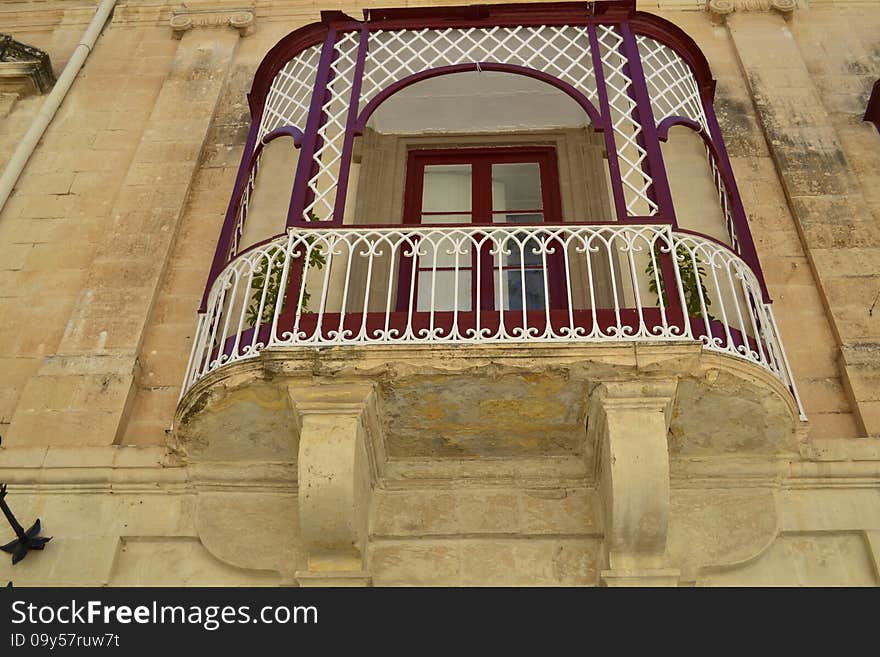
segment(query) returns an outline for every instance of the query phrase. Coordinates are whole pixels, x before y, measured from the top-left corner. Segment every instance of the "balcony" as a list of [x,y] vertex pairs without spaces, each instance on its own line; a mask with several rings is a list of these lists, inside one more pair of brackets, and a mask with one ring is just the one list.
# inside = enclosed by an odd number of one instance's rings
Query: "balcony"
[[[657,388],[668,398],[669,448],[673,456],[697,457],[727,454],[773,454],[794,450],[800,405],[770,305],[763,302],[757,276],[731,248],[707,237],[656,225],[543,224],[319,228],[296,229],[245,250],[224,268],[211,287],[206,312],[200,316],[176,422],[177,446],[194,460],[297,461],[303,396],[353,385],[375,390],[373,477],[459,476],[462,471],[541,467],[553,473],[591,477],[600,447],[588,427],[600,417],[596,391],[625,382],[653,400]],[[347,408],[347,393],[329,403],[328,408]]]
[[400,226],[381,228],[297,229],[246,250],[227,265],[211,286],[206,313],[200,316],[184,387],[184,393],[203,378],[233,363],[258,358],[261,350],[275,348],[413,345],[505,345],[540,343],[698,342],[705,350],[730,356],[765,369],[793,392],[792,379],[770,306],[763,302],[758,279],[746,263],[727,246],[704,236],[677,231],[660,224],[627,225],[545,224],[534,225]]
[[[670,434],[683,454],[790,450],[802,411],[713,106],[714,81],[703,54],[682,30],[621,0],[592,6],[572,3],[449,8],[370,10],[361,22],[335,11],[283,38],[259,66],[249,98],[253,121],[204,294],[181,394],[174,438],[185,453],[213,458],[296,459],[299,418],[293,391],[344,380],[367,382],[383,407],[381,461],[435,456],[573,456],[589,470],[591,443],[586,437],[595,391],[611,381],[666,382],[672,391]],[[549,443],[535,438],[549,431],[556,437]],[[221,437],[230,426],[238,438]]]
[[296,482],[297,516],[310,567],[299,582],[368,580],[371,503],[379,488],[483,486],[592,489],[600,502],[608,566],[624,582],[639,568],[645,578],[670,582],[664,558],[672,472],[683,460],[700,460],[709,474],[732,458],[768,462],[797,452],[803,414],[713,106],[714,80],[694,41],[668,21],[637,11],[630,0],[606,2],[368,10],[362,22],[335,11],[282,39],[261,62],[249,97],[252,124],[206,285],[170,443],[193,463]]

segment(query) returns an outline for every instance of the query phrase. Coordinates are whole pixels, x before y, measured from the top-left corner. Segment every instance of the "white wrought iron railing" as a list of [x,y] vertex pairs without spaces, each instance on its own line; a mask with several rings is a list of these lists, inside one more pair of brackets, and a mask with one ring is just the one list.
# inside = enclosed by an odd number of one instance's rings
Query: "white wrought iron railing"
[[288,233],[251,248],[229,263],[211,286],[206,312],[200,315],[183,388],[184,393],[203,376],[228,364],[253,357],[269,346],[330,346],[384,344],[482,344],[512,342],[701,341],[705,348],[747,360],[770,370],[797,395],[771,308],[762,301],[761,288],[749,266],[726,246],[707,237],[672,230],[669,225],[491,224],[487,225],[289,229]]

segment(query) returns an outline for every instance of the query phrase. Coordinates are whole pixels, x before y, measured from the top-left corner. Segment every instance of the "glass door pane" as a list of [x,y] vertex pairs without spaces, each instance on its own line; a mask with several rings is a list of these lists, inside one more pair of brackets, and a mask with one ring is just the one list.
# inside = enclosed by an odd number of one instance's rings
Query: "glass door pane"
[[[417,311],[470,311],[471,307],[473,265],[470,240],[466,232],[449,228],[441,230],[425,232],[419,243],[419,254],[417,270]],[[422,202],[420,217],[422,226],[472,223],[472,166],[468,164],[450,164],[446,165],[425,165],[423,177]]]
[[420,268],[418,274],[418,294],[416,310],[427,312],[433,310],[437,312],[459,310],[457,311],[471,311],[471,269],[454,271],[453,269],[435,270]]
[[422,197],[422,214],[433,213],[455,214],[464,213],[470,213],[472,209],[472,168],[470,164],[452,164],[448,165],[425,165],[424,170]]
[[[518,232],[511,235],[495,257],[495,268],[498,273],[495,294],[496,307],[505,310],[541,310],[546,306],[545,284],[546,270],[541,252],[541,239],[535,232]],[[504,163],[492,165],[492,222],[498,224],[525,224],[542,223],[544,206],[541,185],[539,163]]]
[[543,202],[540,175],[540,166],[536,161],[526,163],[505,163],[492,165],[492,182],[493,210],[497,211],[508,210],[539,210],[543,208]]

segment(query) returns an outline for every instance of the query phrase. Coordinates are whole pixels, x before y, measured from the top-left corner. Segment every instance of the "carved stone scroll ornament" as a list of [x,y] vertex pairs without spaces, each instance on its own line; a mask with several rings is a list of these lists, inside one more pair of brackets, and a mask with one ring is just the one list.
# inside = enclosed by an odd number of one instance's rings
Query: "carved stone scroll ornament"
[[185,32],[196,27],[222,27],[227,26],[237,30],[242,38],[252,32],[255,17],[253,9],[184,9],[173,9],[169,23],[171,27],[173,38],[180,39]]
[[780,14],[787,20],[791,19],[797,6],[797,0],[709,0],[706,6],[713,24],[722,25],[730,14],[737,12],[747,12],[774,11]]
[[55,78],[51,65],[49,55],[41,50],[17,41],[7,34],[0,34],[0,93],[14,93],[20,95],[28,95],[32,93],[44,94],[50,91],[55,82]]

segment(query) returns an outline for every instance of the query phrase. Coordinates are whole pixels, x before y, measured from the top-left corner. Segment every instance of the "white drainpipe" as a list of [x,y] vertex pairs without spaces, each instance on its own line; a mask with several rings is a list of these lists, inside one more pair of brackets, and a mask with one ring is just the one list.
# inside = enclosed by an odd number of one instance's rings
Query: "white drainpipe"
[[20,175],[71,86],[77,74],[89,55],[98,37],[118,0],[101,0],[96,12],[60,76],[7,164],[0,179],[0,212],[3,209]]

